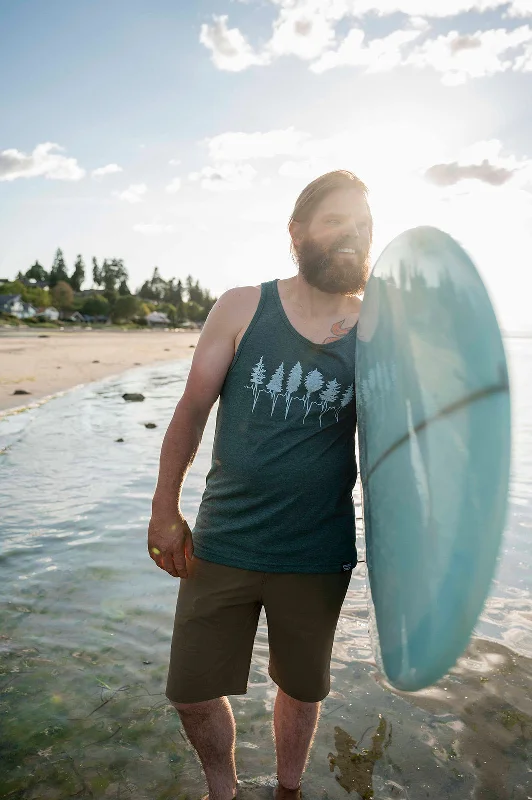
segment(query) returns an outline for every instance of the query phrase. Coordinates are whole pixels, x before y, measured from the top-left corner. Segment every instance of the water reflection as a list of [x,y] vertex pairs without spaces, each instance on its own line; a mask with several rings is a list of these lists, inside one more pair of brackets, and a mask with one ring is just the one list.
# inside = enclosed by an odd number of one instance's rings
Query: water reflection
[[[1,537],[0,546],[0,796],[30,800],[73,797],[200,798],[205,792],[200,766],[164,693],[178,582],[157,569],[146,553],[146,533],[161,441],[190,366],[186,362],[139,369],[68,394],[36,409],[0,421],[0,476]],[[448,676],[434,687],[410,696],[391,689],[377,671],[370,646],[365,564],[355,569],[341,616],[332,658],[332,691],[323,703],[320,723],[303,784],[305,798],[426,798],[521,800],[530,796],[532,637],[532,605],[530,601],[532,389],[522,377],[516,392],[518,420],[518,460],[514,463],[509,521],[497,578],[469,649]],[[270,724],[276,688],[269,677],[266,618],[262,612],[253,654],[248,695],[231,698],[237,726],[237,762],[244,800],[270,799],[275,773],[275,754]],[[194,520],[209,463],[214,421],[211,417],[199,455],[187,479],[183,507],[191,525]],[[532,357],[531,340],[510,341],[509,348],[519,377]],[[144,403],[125,403],[121,395],[127,391],[144,393]],[[358,537],[359,555],[364,560],[363,537]],[[360,520],[359,489],[356,485],[357,516]],[[157,422],[157,429],[145,429],[144,422]]]

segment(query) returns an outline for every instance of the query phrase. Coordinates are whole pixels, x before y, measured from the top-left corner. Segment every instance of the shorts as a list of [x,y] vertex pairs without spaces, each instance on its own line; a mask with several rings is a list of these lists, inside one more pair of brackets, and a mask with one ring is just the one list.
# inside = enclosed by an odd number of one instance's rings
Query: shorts
[[275,573],[246,570],[207,561],[194,556],[191,562],[187,559],[188,578],[180,581],[176,610],[166,691],[167,698],[174,703],[196,703],[224,696],[246,694],[253,647],[260,611],[264,605],[267,620],[269,651],[269,676],[286,694],[299,701],[318,702],[324,699],[330,691],[330,661],[337,623],[352,573]]

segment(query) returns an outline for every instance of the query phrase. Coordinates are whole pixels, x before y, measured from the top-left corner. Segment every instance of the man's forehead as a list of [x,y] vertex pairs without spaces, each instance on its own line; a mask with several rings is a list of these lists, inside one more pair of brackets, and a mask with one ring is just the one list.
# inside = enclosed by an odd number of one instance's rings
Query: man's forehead
[[348,213],[363,214],[368,214],[369,208],[366,199],[362,192],[356,189],[340,189],[330,193],[321,201],[316,210],[320,213],[326,212],[330,213],[335,211],[344,214]]

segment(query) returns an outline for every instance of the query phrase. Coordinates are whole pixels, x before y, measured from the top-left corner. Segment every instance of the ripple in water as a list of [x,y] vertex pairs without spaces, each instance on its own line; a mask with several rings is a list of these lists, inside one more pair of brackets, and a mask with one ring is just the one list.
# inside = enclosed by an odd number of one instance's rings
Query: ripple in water
[[[68,393],[37,408],[0,420],[1,591],[0,678],[0,796],[32,799],[73,797],[200,798],[205,792],[201,768],[164,693],[178,582],[157,568],[147,554],[146,533],[162,438],[186,382],[190,361],[139,369]],[[514,391],[514,456],[508,527],[493,589],[466,654],[438,685],[409,696],[391,688],[377,670],[370,645],[365,564],[354,571],[338,627],[332,659],[332,689],[325,701],[303,785],[305,798],[429,798],[520,800],[530,797],[532,721],[532,610],[530,581],[532,453],[532,340],[507,340]],[[266,618],[262,611],[252,659],[248,694],[230,697],[237,725],[237,764],[243,799],[270,798],[275,774],[275,753],[270,723],[277,688],[269,678]],[[209,467],[215,409],[185,486],[183,508],[191,526],[194,522]],[[360,486],[356,487],[359,558],[365,559],[360,519]],[[142,392],[144,403],[126,403],[121,396],[126,392]]]

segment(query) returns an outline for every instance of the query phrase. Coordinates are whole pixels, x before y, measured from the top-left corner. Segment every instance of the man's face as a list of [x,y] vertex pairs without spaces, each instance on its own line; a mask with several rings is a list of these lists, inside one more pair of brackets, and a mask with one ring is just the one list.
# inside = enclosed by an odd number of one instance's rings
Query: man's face
[[298,262],[300,273],[310,285],[324,292],[348,295],[358,294],[364,290],[369,274],[369,259],[371,222],[368,206],[362,193],[355,189],[339,189],[331,192],[325,197],[315,211],[310,221],[305,225],[296,222],[293,234],[293,240]]

